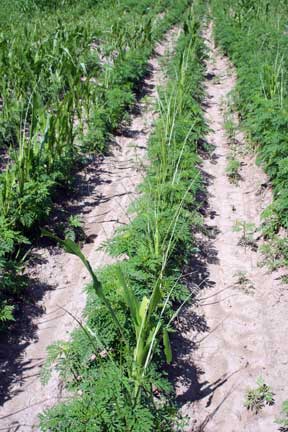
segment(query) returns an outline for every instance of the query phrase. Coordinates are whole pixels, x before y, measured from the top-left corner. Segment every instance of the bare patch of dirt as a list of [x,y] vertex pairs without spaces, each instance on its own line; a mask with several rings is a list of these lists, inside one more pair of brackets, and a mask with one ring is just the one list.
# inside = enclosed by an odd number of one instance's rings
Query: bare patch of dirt
[[[0,411],[0,431],[37,431],[38,414],[61,399],[63,384],[56,375],[44,388],[40,382],[39,375],[46,356],[46,348],[58,339],[67,340],[71,331],[75,326],[75,322],[62,308],[66,309],[75,316],[80,318],[86,302],[83,286],[89,281],[88,275],[76,258],[52,246],[33,250],[34,259],[28,270],[31,283],[31,292],[37,303],[26,306],[23,312],[23,321],[19,327],[18,332],[8,336],[8,340],[0,341],[1,378],[0,391],[0,400],[2,407]],[[162,43],[157,44],[154,54],[149,63],[150,72],[144,81],[141,95],[149,96],[139,101],[128,125],[121,130],[114,138],[111,155],[100,161],[96,159],[79,175],[79,196],[71,203],[70,207],[74,214],[80,215],[84,223],[84,230],[89,240],[82,249],[94,267],[98,268],[110,263],[112,259],[99,247],[103,242],[111,238],[117,227],[128,222],[127,209],[129,205],[138,195],[137,188],[145,173],[147,144],[157,115],[153,109],[157,96],[157,87],[165,82],[165,77],[160,65],[161,57],[172,51],[179,34],[179,29],[176,25],[166,35]]]
[[[254,247],[240,241],[244,232],[235,230],[235,224],[241,225],[241,221],[256,227],[260,225],[260,214],[272,198],[270,187],[262,188],[263,184],[267,185],[267,179],[260,167],[256,166],[254,156],[243,156],[240,171],[241,178],[237,185],[230,182],[225,171],[230,149],[224,127],[225,114],[223,106],[236,82],[235,70],[215,46],[213,40],[211,23],[203,35],[210,51],[207,63],[205,114],[211,130],[206,140],[215,147],[211,158],[204,160],[202,168],[207,185],[208,205],[205,212],[205,223],[208,236],[199,238],[201,253],[195,258],[199,284],[203,283],[197,304],[185,310],[179,321],[192,321],[193,325],[182,333],[180,344],[175,341],[175,362],[173,371],[177,393],[177,399],[184,415],[188,417],[187,431],[228,432],[277,432],[278,426],[273,422],[280,411],[281,403],[287,398],[288,378],[287,370],[288,360],[288,346],[286,342],[288,331],[288,289],[280,280],[281,270],[271,273],[264,267],[259,267],[259,261],[263,260],[257,247],[260,241],[256,234],[252,234]],[[275,406],[266,406],[256,415],[248,411],[244,406],[246,388],[256,388],[256,380],[260,375],[271,388],[275,396]]]

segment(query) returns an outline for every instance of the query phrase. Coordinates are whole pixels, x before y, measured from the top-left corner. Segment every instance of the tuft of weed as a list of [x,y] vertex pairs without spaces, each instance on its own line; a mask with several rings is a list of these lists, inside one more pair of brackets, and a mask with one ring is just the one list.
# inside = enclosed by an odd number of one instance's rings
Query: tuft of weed
[[281,415],[280,417],[276,419],[275,424],[276,422],[279,426],[280,424],[280,432],[287,432],[288,430],[288,400],[287,400],[283,402],[281,411]]
[[226,168],[226,174],[228,177],[231,183],[237,184],[241,177],[240,178],[239,170],[241,166],[241,162],[233,157],[232,157],[228,159],[228,162]]
[[235,273],[234,276],[236,279],[236,286],[240,289],[246,294],[250,295],[254,293],[255,291],[255,287],[252,282],[248,277],[246,272],[244,271],[239,271]]
[[264,381],[262,377],[258,377],[256,381],[257,387],[253,389],[248,389],[245,397],[244,406],[249,410],[257,414],[267,405],[270,406],[274,404],[274,397],[273,393],[271,389]]
[[254,250],[257,249],[256,239],[255,241],[254,236],[254,235],[256,231],[256,227],[254,223],[248,222],[244,220],[236,220],[233,227],[233,231],[241,233],[241,236],[238,243],[241,246],[246,247],[244,248],[249,247]]

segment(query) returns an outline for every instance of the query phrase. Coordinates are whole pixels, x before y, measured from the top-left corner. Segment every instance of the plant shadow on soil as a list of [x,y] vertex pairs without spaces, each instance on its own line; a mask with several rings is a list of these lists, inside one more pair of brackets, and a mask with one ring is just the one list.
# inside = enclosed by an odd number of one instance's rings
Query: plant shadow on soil
[[[15,322],[4,332],[0,336],[0,407],[12,397],[22,391],[21,386],[23,382],[22,374],[27,373],[32,376],[34,368],[44,361],[40,358],[31,360],[25,359],[24,354],[26,348],[32,343],[38,340],[37,331],[38,327],[33,321],[40,317],[45,313],[45,309],[40,303],[43,297],[44,293],[55,288],[48,284],[41,282],[36,278],[28,278],[27,282],[28,288],[25,289],[25,300],[23,295],[16,305]],[[10,387],[17,382],[17,389],[10,391]]]
[[[38,235],[33,240],[33,248],[29,254],[29,259],[26,267],[25,286],[20,298],[15,299],[15,320],[6,331],[0,334],[0,406],[23,390],[20,385],[24,384],[23,374],[31,376],[35,368],[39,371],[39,365],[44,362],[44,358],[25,359],[24,354],[26,349],[30,344],[38,341],[38,326],[35,322],[45,315],[45,323],[59,318],[59,311],[56,306],[52,317],[49,317],[45,311],[45,306],[40,304],[47,292],[62,288],[46,283],[37,278],[37,271],[36,266],[46,265],[47,261],[41,254],[42,249],[48,250],[49,255],[59,255],[63,251],[52,241]],[[53,231],[63,237],[63,231],[69,217],[79,215],[85,216],[96,206],[111,199],[100,195],[95,196],[95,189],[102,183],[100,179],[104,171],[99,168],[101,159],[97,158],[86,166],[84,172],[76,172],[72,190],[68,191],[58,189],[54,203],[54,207],[45,225],[49,231]],[[86,243],[93,242],[93,235],[84,239]],[[11,388],[17,383],[17,389]],[[88,199],[93,195],[93,201]]]
[[[34,322],[43,316],[45,320],[41,324],[49,322],[59,318],[60,312],[56,305],[51,318],[45,312],[45,307],[41,303],[46,293],[58,289],[55,285],[41,282],[33,270],[34,266],[43,265],[48,261],[36,251],[43,249],[48,250],[50,255],[57,255],[63,252],[49,239],[41,237],[39,230],[32,239],[33,249],[29,255],[28,270],[25,276],[27,286],[24,290],[21,298],[16,300],[16,307],[15,320],[5,332],[0,333],[0,408],[6,402],[24,390],[25,377],[39,376],[39,368],[46,359],[38,357],[33,359],[25,358],[25,351],[29,345],[38,341],[38,332],[39,326]],[[85,219],[94,208],[116,196],[120,197],[132,193],[128,191],[117,195],[103,196],[97,193],[97,187],[104,183],[111,183],[111,180],[103,180],[103,174],[108,173],[103,163],[105,157],[94,154],[86,164],[76,167],[73,176],[73,184],[71,188],[59,187],[53,199],[53,209],[45,224],[45,227],[63,237],[63,227],[67,226],[69,217],[79,215]],[[138,82],[135,91],[135,104],[129,111],[130,116],[138,117],[142,115],[143,109],[140,102],[143,97],[151,95],[154,87],[149,81],[153,71],[153,66],[149,63],[145,77]],[[115,132],[113,136],[122,136],[136,139],[144,131],[132,130],[128,122],[123,122]],[[112,156],[111,149],[119,147],[111,135],[104,155]],[[83,243],[92,243],[96,235],[85,236]],[[132,169],[129,165],[132,160],[125,160],[125,164],[119,169],[124,170]],[[115,222],[112,218],[110,222]]]

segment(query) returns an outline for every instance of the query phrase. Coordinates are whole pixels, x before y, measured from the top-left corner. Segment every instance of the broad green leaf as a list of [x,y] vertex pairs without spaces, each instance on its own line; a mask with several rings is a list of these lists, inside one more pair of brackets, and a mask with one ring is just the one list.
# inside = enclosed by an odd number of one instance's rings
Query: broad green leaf
[[169,336],[167,329],[168,328],[163,328],[163,339],[164,351],[166,358],[167,363],[170,364],[172,361],[172,351]]
[[126,281],[122,269],[118,265],[117,271],[119,279],[120,282],[123,289],[123,292],[125,300],[130,310],[131,316],[134,322],[136,328],[137,325],[138,327],[139,321],[139,312],[138,314],[139,305],[133,291],[129,285]]
[[144,296],[141,302],[139,309],[139,317],[142,323],[145,320],[147,313],[149,303],[149,299],[145,296]]
[[160,284],[157,282],[154,288],[150,299],[149,308],[149,315],[152,315],[155,310],[157,307],[161,298]]

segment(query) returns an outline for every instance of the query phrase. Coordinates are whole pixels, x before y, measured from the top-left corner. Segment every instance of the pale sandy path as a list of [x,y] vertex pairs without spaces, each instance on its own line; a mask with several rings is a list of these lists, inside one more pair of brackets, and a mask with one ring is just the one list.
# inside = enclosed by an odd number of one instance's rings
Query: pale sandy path
[[[39,413],[56,402],[61,396],[61,383],[57,377],[53,378],[47,386],[40,386],[39,373],[46,355],[46,349],[53,342],[60,339],[67,339],[75,324],[74,320],[58,307],[63,306],[74,315],[80,317],[85,305],[85,295],[82,288],[89,279],[77,258],[62,252],[53,256],[48,249],[35,251],[45,262],[30,269],[30,274],[42,283],[56,288],[46,294],[42,303],[45,312],[40,319],[34,321],[36,331],[31,343],[24,340],[21,342],[25,347],[17,363],[17,371],[12,380],[14,384],[10,386],[6,399],[0,411],[0,431],[37,431],[37,417]],[[172,51],[179,34],[179,27],[173,27],[166,35],[162,43],[158,44],[149,63],[151,73],[144,83],[144,89],[150,97],[137,104],[137,114],[132,115],[131,123],[122,134],[114,137],[115,141],[111,156],[104,158],[102,163],[88,166],[83,183],[87,190],[84,202],[80,202],[86,235],[94,237],[93,242],[85,245],[83,250],[94,267],[100,267],[112,261],[103,251],[98,250],[101,244],[112,236],[118,226],[128,221],[126,211],[129,205],[137,195],[137,186],[142,180],[145,169],[147,144],[156,116],[153,107],[156,101],[158,85],[163,85],[165,78],[160,63],[161,57]],[[4,361],[1,366],[3,379],[9,368],[6,360],[19,351],[19,347],[1,345],[1,357]],[[74,203],[79,207],[79,202]]]
[[[259,268],[260,253],[237,245],[241,234],[233,232],[235,221],[240,220],[259,224],[261,211],[271,201],[271,191],[260,186],[268,180],[261,169],[255,165],[255,159],[249,156],[241,159],[245,163],[240,172],[242,178],[238,186],[230,183],[225,173],[229,151],[228,141],[224,131],[224,119],[223,102],[235,85],[236,78],[235,72],[226,58],[214,47],[211,24],[205,32],[206,42],[210,50],[207,68],[205,115],[211,130],[207,140],[216,147],[211,157],[203,162],[203,171],[207,174],[208,192],[208,207],[206,211],[205,223],[212,234],[211,239],[201,239],[206,245],[206,253],[201,262],[208,272],[208,280],[202,284],[211,285],[201,291],[199,307],[192,307],[185,312],[184,321],[190,318],[194,328],[182,335],[186,344],[191,347],[183,353],[179,350],[175,368],[188,373],[178,377],[177,386],[178,399],[183,406],[183,411],[189,418],[188,431],[227,432],[275,432],[279,429],[274,423],[275,416],[279,414],[282,401],[288,398],[287,390],[288,386],[288,298],[287,287],[279,281],[280,272],[271,274],[267,268]],[[276,404],[272,407],[265,407],[259,415],[252,415],[243,405],[245,390],[250,386],[254,388],[257,376],[262,376],[267,384],[271,385],[275,395]],[[254,293],[247,294],[235,286],[237,271],[244,271],[255,288]],[[243,138],[240,133],[238,137],[240,146]]]

